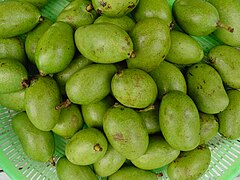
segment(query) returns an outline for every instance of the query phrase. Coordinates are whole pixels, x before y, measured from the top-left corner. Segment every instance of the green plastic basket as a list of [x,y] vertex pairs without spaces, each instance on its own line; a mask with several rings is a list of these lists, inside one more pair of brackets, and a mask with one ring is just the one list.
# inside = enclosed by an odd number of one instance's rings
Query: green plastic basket
[[[7,173],[10,178],[14,180],[37,179],[58,179],[56,173],[56,168],[49,163],[42,163],[33,161],[28,158],[23,151],[20,143],[17,137],[14,133],[11,126],[12,117],[18,113],[0,106],[0,167]],[[224,179],[228,180],[233,178],[240,174],[240,140],[227,140],[218,134],[208,143],[212,153],[211,163],[207,171],[200,179]],[[66,0],[49,0],[49,2],[41,11],[43,16],[47,17],[54,21],[56,20],[56,17],[61,11],[69,2]],[[215,35],[211,35],[207,37],[195,37],[204,49],[205,52],[207,52],[213,47],[221,43],[213,36]],[[55,142],[56,146],[54,156],[56,160],[64,154],[64,152],[66,141],[59,136],[55,135]],[[166,172],[166,166],[158,170],[153,171],[160,174],[159,179],[169,179]],[[168,1],[171,6],[174,0],[168,0]]]

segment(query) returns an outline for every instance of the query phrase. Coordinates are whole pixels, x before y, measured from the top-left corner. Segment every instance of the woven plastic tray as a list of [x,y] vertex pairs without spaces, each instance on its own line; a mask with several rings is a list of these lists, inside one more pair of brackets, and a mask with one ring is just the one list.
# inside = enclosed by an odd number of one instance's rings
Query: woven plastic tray
[[[32,161],[25,155],[23,151],[20,143],[13,131],[11,125],[12,118],[17,112],[12,111],[0,106],[0,167],[7,173],[10,178],[14,180],[37,179],[50,179],[52,180],[57,179],[56,170],[54,166],[49,163],[41,163]],[[228,140],[224,138],[217,134],[215,138],[214,138],[209,142],[209,146],[212,152],[211,163],[207,171],[200,179],[223,179],[230,180],[240,174],[240,140]],[[69,2],[66,0],[49,0],[49,2],[41,11],[43,16],[46,16],[54,21],[56,17],[61,11]],[[204,49],[205,52],[210,51],[208,50],[220,43],[212,34],[210,36],[202,38],[196,38]],[[64,154],[64,152],[66,141],[59,137],[60,136],[55,136],[56,146],[54,157],[56,160]],[[166,167],[161,168],[154,171],[160,174],[159,179],[169,179],[166,172]],[[168,1],[171,6],[174,0],[168,0]],[[100,177],[98,179],[106,179]]]

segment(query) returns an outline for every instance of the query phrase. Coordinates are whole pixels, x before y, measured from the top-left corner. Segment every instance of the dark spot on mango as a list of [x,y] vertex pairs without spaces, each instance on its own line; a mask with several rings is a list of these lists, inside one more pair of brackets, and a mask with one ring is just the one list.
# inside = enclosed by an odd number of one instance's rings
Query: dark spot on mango
[[130,9],[134,8],[135,6],[135,4],[131,4],[127,7]]
[[101,15],[102,13],[103,12],[99,9],[96,10],[97,14]]
[[105,7],[107,4],[107,2],[102,1],[100,2],[99,2],[102,7]]
[[114,140],[119,141],[127,142],[128,141],[124,138],[122,133],[118,133],[113,136]]

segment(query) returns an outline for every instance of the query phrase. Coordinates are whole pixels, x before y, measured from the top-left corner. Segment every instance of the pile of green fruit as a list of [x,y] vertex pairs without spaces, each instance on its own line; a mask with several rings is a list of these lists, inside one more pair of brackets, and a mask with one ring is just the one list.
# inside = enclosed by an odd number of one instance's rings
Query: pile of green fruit
[[[160,174],[154,174],[152,170],[168,165],[167,172],[170,179],[197,179],[208,169],[211,159],[211,152],[207,144],[218,132],[225,138],[237,140],[240,136],[240,68],[240,51],[235,47],[240,46],[240,0],[176,0],[171,8],[167,0],[74,0],[63,9],[54,22],[41,15],[40,10],[48,1],[44,0],[4,0],[0,4],[0,105],[19,112],[13,117],[12,128],[18,137],[27,156],[36,161],[56,163],[58,179],[83,179],[90,180],[97,179],[97,176],[106,177],[110,180],[135,179],[157,179]],[[57,162],[53,162],[54,144],[53,133],[68,139],[65,149],[65,156],[60,158]],[[205,36],[212,34],[223,44],[214,47],[207,53],[192,36]]]

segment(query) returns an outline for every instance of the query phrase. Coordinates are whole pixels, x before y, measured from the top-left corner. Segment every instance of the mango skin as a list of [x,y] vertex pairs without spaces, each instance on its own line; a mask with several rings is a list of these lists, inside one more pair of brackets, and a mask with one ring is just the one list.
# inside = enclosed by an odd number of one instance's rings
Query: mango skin
[[105,14],[106,16],[113,17],[120,17],[125,15],[132,11],[137,5],[139,1],[140,0],[125,0],[119,1],[113,0],[109,0],[106,2],[99,0],[92,0],[92,3],[95,10],[100,14]]
[[188,91],[188,95],[193,99],[196,105],[200,111],[209,114],[216,114],[224,110],[227,106],[229,102],[229,99],[223,85],[222,80],[220,76],[216,70],[214,68],[207,64],[202,63],[198,63],[193,65],[187,70],[186,77]]
[[6,58],[15,59],[24,64],[26,63],[26,56],[24,47],[24,43],[23,42],[20,38],[16,37],[11,37],[13,38],[8,38],[0,39],[0,59],[2,58]]
[[83,118],[81,113],[77,105],[73,104],[70,104],[68,107],[61,109],[60,115],[59,119],[57,123],[52,130],[55,134],[59,134],[58,135],[67,139],[72,137],[75,133],[83,127]]
[[41,74],[45,75],[47,74],[51,74],[59,72],[65,69],[70,63],[73,57],[75,52],[75,48],[73,34],[73,30],[69,24],[62,22],[55,22],[43,35],[39,40],[37,46],[35,54],[35,61],[38,68]]
[[164,138],[158,135],[154,135],[156,136],[150,136],[149,141],[149,145],[147,150],[145,154],[131,161],[135,166],[141,169],[148,170],[152,170],[158,168],[160,168],[170,163],[177,158],[180,153],[180,151],[173,148],[164,140]]
[[78,179],[85,180],[96,180],[98,179],[94,173],[89,166],[82,166],[76,165],[72,163],[64,156],[58,160],[56,167],[57,175],[59,179],[60,180],[69,180],[67,179],[76,180],[80,180]]
[[211,159],[211,152],[207,146],[202,145],[191,151],[183,152],[180,153],[179,157],[169,164],[167,171],[168,175],[171,179],[182,180],[190,180],[199,178],[208,169]]
[[228,2],[223,0],[208,0],[208,2],[212,4],[217,10],[219,14],[221,23],[225,24],[235,29],[234,30],[233,32],[226,31],[225,29],[219,28],[215,31],[214,32],[214,33],[217,37],[219,39],[226,44],[232,46],[240,46],[240,23],[239,25],[240,17],[240,2],[237,0],[233,0]]
[[[5,2],[1,2],[0,7],[1,16],[0,25],[1,29],[0,30],[0,38],[6,38],[13,37],[18,35],[23,34],[31,30],[39,23],[41,15],[40,12],[37,7],[27,2],[15,1],[3,1]],[[8,10],[11,9],[11,11]]]
[[172,13],[169,4],[167,0],[160,0],[156,1],[154,0],[142,1],[140,0],[136,8],[132,11],[133,16],[137,22],[147,18],[154,17],[160,18],[161,19],[165,21],[168,26],[170,26],[170,24],[172,21]]
[[119,153],[110,145],[109,145],[106,153],[102,159],[93,164],[94,170],[99,176],[104,177],[109,176],[116,172],[124,163],[126,159],[125,157],[124,157]]
[[58,121],[60,115],[60,111],[55,109],[58,104],[59,106],[60,102],[60,93],[57,84],[53,78],[47,76],[45,77],[37,77],[37,79],[33,81],[30,85],[26,90],[25,95],[25,104],[26,112],[30,120],[34,125],[34,126],[43,131],[48,131],[52,130]]
[[71,2],[61,11],[61,12],[57,17],[57,21],[61,21],[67,23],[72,26],[72,28],[76,30],[79,27],[85,25],[92,24],[97,17],[97,14],[92,5],[90,0],[76,0]]
[[224,83],[225,84],[230,87],[236,89],[240,88],[240,62],[236,59],[239,59],[240,57],[240,51],[230,46],[224,45],[219,45],[221,46],[216,46],[210,50],[210,51],[208,54],[208,58],[211,66],[212,66],[217,70],[221,77]]
[[25,105],[24,101],[25,95],[25,89],[20,90],[15,92],[7,93],[0,93],[0,105],[8,108],[9,109],[17,111],[25,111]]
[[97,24],[94,24],[82,26],[77,29],[75,33],[75,42],[77,47],[81,54],[94,62],[99,63],[113,63],[121,61],[129,57],[133,50],[133,46],[132,41],[127,32],[118,26],[113,24],[107,23],[101,23]]
[[88,128],[79,131],[70,139],[66,145],[65,149],[65,153],[68,160],[74,164],[79,165],[89,165],[94,163],[102,159],[106,152],[107,151],[108,143],[104,135],[101,131],[94,128]]
[[225,137],[229,139],[238,139],[240,136],[240,113],[239,115],[240,109],[240,100],[240,92],[237,90],[229,90],[227,92],[230,102],[229,100],[229,104],[226,109],[218,114],[217,115],[219,122],[219,132]]
[[126,166],[124,167],[123,167],[115,173],[107,178],[109,179],[107,180],[121,180],[125,179],[138,180],[157,180],[158,178],[156,174],[152,172],[139,169],[133,166]]
[[47,4],[49,0],[19,0],[21,1],[25,2],[23,1],[28,2],[39,8],[41,8],[46,4]]
[[112,107],[105,113],[103,121],[103,129],[106,136],[109,142],[117,152],[118,152],[126,158],[129,159],[134,159],[141,156],[142,155],[146,152],[149,141],[148,133],[145,125],[143,121],[137,112],[136,112],[132,109],[124,107],[120,105],[118,106],[114,106]]
[[9,93],[13,92],[18,91],[24,88],[24,87],[22,84],[23,81],[28,79],[28,74],[26,69],[18,60],[6,58],[2,58],[4,59],[0,59],[0,93]]
[[110,93],[110,85],[112,77],[116,72],[117,71],[116,67],[112,64],[91,64],[93,65],[89,65],[73,74],[67,82],[66,85],[66,93],[71,102],[82,105],[83,104],[88,104],[96,102],[101,100],[105,97]]
[[27,33],[27,36],[25,42],[25,50],[28,58],[32,64],[35,64],[35,54],[37,46],[39,40],[42,36],[49,28],[53,23],[48,19],[46,18],[36,26],[33,30]]
[[160,64],[157,68],[150,72],[149,73],[156,83],[158,88],[158,98],[161,99],[163,95],[172,90],[177,90],[181,91],[185,93],[187,92],[187,87],[185,79],[181,71],[174,65],[166,61],[164,61],[160,63]]
[[191,64],[199,62],[203,59],[204,55],[203,49],[202,48],[198,42],[190,36],[182,32],[174,30],[173,29],[170,33],[171,39],[171,46],[169,51],[166,57],[166,60],[173,63],[180,64]]
[[156,84],[150,75],[144,71],[140,69],[125,69],[121,71],[116,73],[113,77],[111,83],[111,88],[113,96],[122,104],[125,106],[135,108],[145,108],[155,102],[157,95],[157,86]]
[[192,150],[198,146],[200,141],[200,122],[198,110],[192,99],[184,93],[180,91],[171,91],[164,95],[160,104],[159,113],[159,120],[161,131],[164,137],[169,144],[171,146],[175,149],[183,151],[187,151]]
[[134,47],[134,52],[135,56],[128,58],[127,61],[128,68],[138,68],[143,70],[147,72],[149,72],[153,70],[158,67],[161,62],[163,61],[167,54],[170,48],[171,41],[170,38],[170,30],[166,23],[162,20],[158,18],[147,18],[136,23],[136,24],[130,33],[129,33],[133,43]]
[[14,132],[15,132],[19,139],[22,145],[22,147],[27,156],[31,159],[35,161],[45,162],[50,161],[52,157],[54,152],[54,140],[53,133],[49,131],[45,132],[38,129],[32,124],[27,115],[25,112],[21,112],[13,117],[12,126]]

